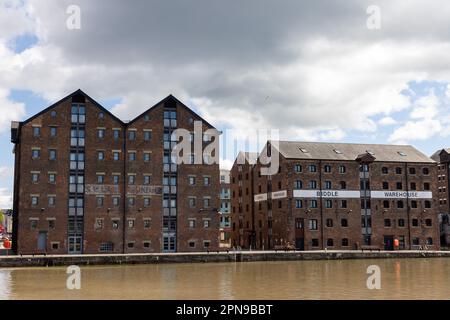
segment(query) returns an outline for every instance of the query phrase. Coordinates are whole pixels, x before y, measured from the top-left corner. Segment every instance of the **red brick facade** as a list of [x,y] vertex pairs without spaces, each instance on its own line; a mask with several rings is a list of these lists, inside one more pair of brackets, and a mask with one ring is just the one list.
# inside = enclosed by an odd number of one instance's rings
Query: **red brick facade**
[[[97,253],[102,252],[129,253],[173,251],[198,251],[213,250],[219,248],[219,164],[181,164],[164,166],[164,159],[170,159],[170,149],[164,148],[165,138],[170,140],[165,118],[172,115],[171,130],[182,128],[193,133],[195,121],[202,121],[203,131],[214,128],[171,95],[131,122],[124,123],[79,90],[26,121],[13,125],[12,140],[15,144],[14,231],[14,250],[20,253],[44,252],[58,254],[69,253],[68,237],[74,225],[69,223],[69,197],[73,197],[69,185],[75,173],[71,168],[71,153],[84,153],[84,168],[76,173],[80,190],[79,197],[83,198],[83,213],[79,219],[77,233],[82,235],[81,253]],[[78,149],[71,146],[71,131],[75,130],[70,110],[73,104],[84,106],[85,120],[77,129],[84,132],[84,145]],[[32,150],[40,150],[38,159],[32,158]],[[195,183],[191,186],[189,178],[195,176]],[[189,203],[188,198],[196,198],[195,204]],[[202,141],[202,149],[210,142]],[[56,159],[50,160],[50,151]],[[168,141],[170,148],[176,143]],[[172,237],[168,243],[168,233]],[[55,176],[57,180],[49,182]]]

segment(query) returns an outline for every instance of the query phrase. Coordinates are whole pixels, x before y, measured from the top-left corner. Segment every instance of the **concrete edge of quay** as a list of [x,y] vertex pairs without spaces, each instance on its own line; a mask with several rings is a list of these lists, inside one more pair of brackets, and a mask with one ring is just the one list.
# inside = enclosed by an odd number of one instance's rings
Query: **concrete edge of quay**
[[75,265],[84,266],[93,265],[122,265],[145,264],[178,263],[197,263],[232,262],[278,261],[330,260],[359,259],[387,259],[410,258],[441,258],[446,257],[450,258],[450,251],[379,251],[375,252],[347,251],[291,251],[287,252],[275,251],[246,251],[183,253],[134,254],[102,254],[96,255],[92,254],[78,255],[57,255],[15,256],[0,256],[0,268],[34,267],[64,266]]

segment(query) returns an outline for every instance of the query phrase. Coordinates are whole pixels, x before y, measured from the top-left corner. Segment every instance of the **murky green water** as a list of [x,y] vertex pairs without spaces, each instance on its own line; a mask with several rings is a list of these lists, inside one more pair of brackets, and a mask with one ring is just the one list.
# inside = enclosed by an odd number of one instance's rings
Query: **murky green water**
[[[318,261],[185,264],[85,267],[81,267],[81,290],[67,290],[66,285],[67,276],[65,268],[56,267],[48,268],[0,269],[0,299],[410,299],[450,299],[450,258],[425,259]],[[381,289],[368,290],[366,283],[369,276],[366,272],[369,265],[379,265],[381,272]]]

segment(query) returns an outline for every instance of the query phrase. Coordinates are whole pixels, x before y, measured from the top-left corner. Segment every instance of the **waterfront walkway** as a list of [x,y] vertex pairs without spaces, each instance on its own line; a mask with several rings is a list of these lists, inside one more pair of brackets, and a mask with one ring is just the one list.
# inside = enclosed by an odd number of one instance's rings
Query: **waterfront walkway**
[[150,253],[146,254],[142,253],[132,254],[94,254],[72,255],[46,255],[0,256],[0,267],[31,267],[54,266],[83,265],[109,265],[132,264],[177,263],[184,263],[233,262],[270,261],[320,260],[359,259],[413,258],[429,258],[450,257],[450,251],[434,251],[414,250],[408,251],[404,250],[398,251],[363,251],[350,250],[346,251],[328,250],[322,250],[318,251],[239,251],[179,253]]

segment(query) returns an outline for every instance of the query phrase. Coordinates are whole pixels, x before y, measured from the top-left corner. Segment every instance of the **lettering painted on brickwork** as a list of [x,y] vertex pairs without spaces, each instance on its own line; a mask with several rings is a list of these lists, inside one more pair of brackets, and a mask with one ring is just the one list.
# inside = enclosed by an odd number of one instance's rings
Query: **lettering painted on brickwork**
[[[109,195],[120,194],[119,185],[95,185],[89,184],[91,185],[85,185],[85,195]],[[161,195],[162,193],[162,186],[137,185],[135,186],[127,186],[127,194],[130,195],[148,196]]]
[[127,190],[127,194],[138,195],[146,196],[157,195],[161,195],[162,193],[162,187],[160,186],[151,186],[143,185],[139,185],[137,186],[128,186]]
[[98,185],[88,184],[86,185],[85,186],[85,194],[88,195],[105,195],[118,194],[120,193],[118,185]]

